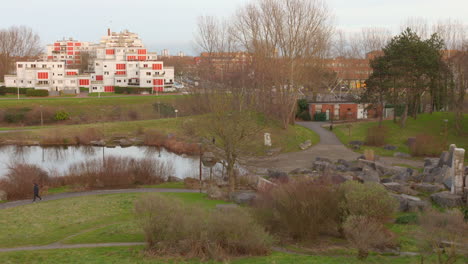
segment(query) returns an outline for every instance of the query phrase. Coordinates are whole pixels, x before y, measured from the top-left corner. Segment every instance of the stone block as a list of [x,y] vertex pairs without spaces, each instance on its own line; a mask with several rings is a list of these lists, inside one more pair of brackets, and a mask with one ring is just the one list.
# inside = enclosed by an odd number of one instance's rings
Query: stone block
[[446,191],[445,192],[435,193],[430,196],[433,202],[434,202],[440,206],[445,208],[458,207],[463,205],[462,197],[461,195],[451,194],[450,192]]
[[253,200],[257,197],[257,194],[255,192],[251,191],[241,191],[237,192],[234,192],[230,194],[230,199],[234,202],[238,204],[251,204]]

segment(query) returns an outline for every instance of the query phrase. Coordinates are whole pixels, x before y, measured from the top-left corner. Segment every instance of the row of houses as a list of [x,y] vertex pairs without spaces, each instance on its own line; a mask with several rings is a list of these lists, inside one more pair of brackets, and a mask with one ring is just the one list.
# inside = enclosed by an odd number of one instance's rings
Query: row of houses
[[154,91],[161,92],[174,91],[174,68],[165,66],[163,61],[159,61],[156,53],[147,50],[138,35],[127,30],[118,33],[108,30],[107,35],[102,37],[99,43],[83,42],[71,39],[58,41],[47,46],[47,52],[43,59],[39,61],[16,62],[16,74],[10,75],[5,75],[5,86],[12,87],[42,89],[53,91],[63,91],[67,93],[78,93],[81,88],[87,88],[91,92],[113,92],[116,86],[150,88]]

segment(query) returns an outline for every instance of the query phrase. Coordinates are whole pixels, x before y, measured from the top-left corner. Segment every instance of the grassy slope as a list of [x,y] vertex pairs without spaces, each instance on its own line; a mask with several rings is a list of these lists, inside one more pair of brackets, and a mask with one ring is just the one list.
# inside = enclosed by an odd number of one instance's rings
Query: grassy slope
[[[13,263],[27,263],[34,264],[43,263],[51,264],[74,263],[119,263],[123,264],[132,263],[151,263],[156,264],[171,263],[190,264],[203,263],[198,260],[185,261],[180,259],[164,259],[153,257],[145,257],[142,252],[143,247],[122,248],[116,247],[114,248],[69,249],[63,250],[50,250],[23,252],[0,253],[0,259],[2,259],[2,263],[8,264]],[[288,264],[292,263],[299,264],[364,264],[408,264],[419,263],[419,257],[396,257],[370,256],[366,261],[361,261],[354,257],[344,256],[304,256],[281,253],[274,253],[269,256],[245,258],[235,259],[229,262],[223,263],[240,264]],[[205,263],[222,263],[210,261]],[[462,259],[456,263],[464,263]]]
[[[16,140],[20,139],[27,140],[36,140],[38,141],[48,135],[53,134],[68,135],[71,142],[76,134],[90,128],[94,128],[103,132],[104,136],[108,138],[115,136],[124,136],[133,137],[137,136],[137,131],[141,129],[154,129],[164,133],[172,133],[189,138],[192,135],[186,135],[181,127],[185,119],[190,119],[203,118],[201,115],[194,117],[189,117],[165,119],[118,122],[108,122],[80,125],[54,126],[47,126],[43,128],[37,127],[26,127],[22,129],[32,129],[24,131],[11,133],[0,133],[0,140],[7,140],[11,139]],[[271,133],[274,147],[280,147],[284,152],[299,151],[299,144],[310,139],[314,145],[319,142],[319,136],[314,132],[298,125],[292,126],[285,130],[281,126],[278,122],[268,121],[264,130],[256,136],[255,140],[251,141],[251,147],[254,153],[258,155],[264,154],[265,148],[263,145],[263,132],[267,132]]]
[[[412,118],[408,118],[406,128],[401,128],[391,120],[384,121],[384,125],[389,128],[389,135],[387,143],[398,147],[397,151],[388,151],[381,148],[365,147],[374,149],[380,155],[389,156],[396,152],[410,153],[408,147],[406,144],[407,138],[415,136],[419,134],[426,134],[434,136],[438,140],[444,141],[444,119],[448,119],[448,144],[455,143],[459,147],[468,149],[468,137],[461,136],[457,136],[454,130],[454,117],[452,113],[447,113],[437,112],[439,113],[427,114],[420,114],[416,120]],[[351,136],[348,135],[348,129],[345,125],[336,126],[334,130],[333,130],[342,143],[346,144],[351,141],[356,140],[364,141],[368,128],[377,125],[377,122],[365,122],[363,123],[356,123],[352,125],[351,132]],[[465,113],[464,124],[464,131],[468,132],[468,115]]]
[[[135,222],[132,211],[135,199],[145,194],[132,193],[134,194],[126,194],[104,195],[81,197],[52,201],[35,203],[19,207],[0,210],[0,247],[11,247],[29,245],[40,245],[49,244],[63,239],[69,236],[88,230],[93,230],[98,227],[109,226],[116,229],[108,229],[106,233],[109,237],[101,236],[88,240],[99,239],[112,242],[127,241],[121,239],[128,237],[130,241],[134,241],[134,235],[141,239],[143,234],[137,229],[120,231],[122,225]],[[208,208],[225,202],[205,199],[205,194],[193,193],[166,193],[162,194],[185,200],[184,201],[197,203]],[[80,242],[86,242],[84,238]]]

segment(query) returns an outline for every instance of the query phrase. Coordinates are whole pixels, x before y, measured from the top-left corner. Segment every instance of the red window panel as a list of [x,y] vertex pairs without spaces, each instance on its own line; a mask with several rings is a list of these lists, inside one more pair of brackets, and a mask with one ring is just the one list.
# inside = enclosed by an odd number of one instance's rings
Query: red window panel
[[126,73],[126,71],[116,71],[116,75],[125,75]]
[[153,64],[152,67],[153,70],[162,70],[162,64],[158,63],[160,64]]
[[116,64],[116,69],[119,70],[125,70],[126,69],[126,65],[124,64]]
[[66,64],[69,65],[73,64],[73,61],[72,60],[68,60],[67,59]]
[[96,75],[96,80],[98,81],[102,81],[103,79],[103,75]]
[[73,71],[68,71],[70,72],[66,72],[66,75],[70,76],[75,75],[77,75],[77,73]]
[[60,51],[60,47],[54,47],[54,51]]
[[153,81],[153,85],[163,85],[164,83],[163,79],[154,79]]
[[106,55],[114,55],[115,54],[115,50],[113,49],[106,49]]
[[73,51],[69,51],[68,50],[67,55],[74,55],[74,52]]
[[147,53],[146,49],[138,49],[138,54],[141,55],[146,55]]
[[56,42],[55,44],[54,42],[54,46],[60,46],[60,43]]
[[68,52],[69,51],[73,51],[75,49],[72,47],[67,47]]
[[38,79],[48,79],[48,72],[38,72]]
[[104,91],[107,92],[114,92],[114,86],[104,86]]
[[73,42],[69,42],[68,41],[67,46],[73,46]]
[[136,56],[127,56],[127,61],[135,61],[136,60]]
[[153,87],[153,91],[159,92],[163,92],[163,87],[161,86],[157,86],[159,87]]
[[76,44],[75,42],[75,46],[81,46],[81,43],[77,42]]
[[53,56],[48,56],[48,59],[53,59]]
[[138,60],[141,61],[146,61],[146,56],[138,56]]
[[89,85],[90,84],[90,80],[88,79],[81,79],[80,78],[79,83],[80,86],[85,85]]

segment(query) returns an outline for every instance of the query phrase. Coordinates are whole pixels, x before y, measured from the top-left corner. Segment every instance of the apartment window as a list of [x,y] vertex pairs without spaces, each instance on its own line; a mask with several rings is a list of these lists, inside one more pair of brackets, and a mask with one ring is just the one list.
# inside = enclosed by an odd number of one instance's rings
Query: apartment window
[[109,75],[109,72],[104,72],[104,75]]
[[62,60],[64,57],[65,56],[61,56]]
[[71,80],[71,84],[72,82],[73,84],[77,82],[75,80]]
[[138,75],[138,72],[136,72],[136,75]]
[[63,65],[59,64],[58,67],[58,68],[62,68]]
[[148,68],[148,64],[144,64],[143,66],[144,68]]
[[23,83],[23,80],[21,80],[21,83]]
[[117,83],[121,83],[121,80],[117,80]]
[[148,76],[151,76],[151,72],[146,72],[147,77]]
[[23,68],[23,64],[18,64],[18,68]]
[[42,68],[47,68],[47,66],[48,65],[44,64],[43,63]]
[[14,80],[14,83],[16,83],[16,80]]
[[96,66],[99,66],[99,63],[96,63]]
[[31,68],[36,68],[36,64],[31,64]]
[[63,74],[61,73],[57,73],[57,76],[63,76]]
[[151,84],[151,80],[147,80],[147,83],[150,84]]
[[33,83],[31,82],[33,81],[28,81],[29,84]]
[[107,68],[107,65],[104,65],[105,68]]

